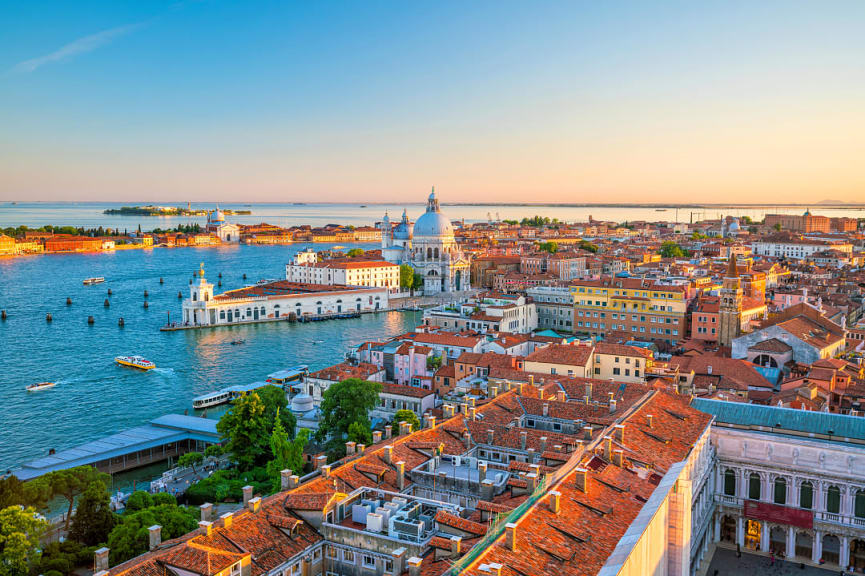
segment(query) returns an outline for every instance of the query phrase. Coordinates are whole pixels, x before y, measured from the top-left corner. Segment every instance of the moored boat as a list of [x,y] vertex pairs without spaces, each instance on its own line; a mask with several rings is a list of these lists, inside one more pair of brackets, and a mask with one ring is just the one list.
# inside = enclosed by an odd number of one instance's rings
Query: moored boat
[[53,382],[40,382],[32,384],[26,386],[26,391],[37,391],[54,387],[57,384]]
[[203,409],[229,402],[232,398],[231,392],[226,389],[217,391],[198,396],[193,399],[193,408],[198,409]]
[[84,280],[83,279],[83,284],[85,285],[89,285],[101,283],[105,282],[105,278],[103,277],[92,277]]
[[132,356],[121,356],[115,357],[114,361],[120,365],[145,370],[149,370],[155,368],[156,364],[140,356],[134,355]]

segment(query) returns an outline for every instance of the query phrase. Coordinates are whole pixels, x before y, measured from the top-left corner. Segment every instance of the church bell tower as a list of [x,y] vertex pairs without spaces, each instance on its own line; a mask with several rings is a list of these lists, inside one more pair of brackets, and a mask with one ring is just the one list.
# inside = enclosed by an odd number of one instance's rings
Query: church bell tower
[[723,286],[720,292],[719,321],[719,328],[718,343],[723,346],[731,346],[733,340],[741,334],[741,316],[743,301],[743,292],[737,267],[735,254],[731,254],[727,271],[723,280]]

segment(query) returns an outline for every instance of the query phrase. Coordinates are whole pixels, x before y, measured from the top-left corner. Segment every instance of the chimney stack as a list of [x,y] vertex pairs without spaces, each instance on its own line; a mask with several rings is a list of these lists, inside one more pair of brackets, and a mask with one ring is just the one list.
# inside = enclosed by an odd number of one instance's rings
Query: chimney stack
[[610,413],[614,413],[616,411],[617,407],[617,402],[615,399],[611,399],[609,405],[609,409]]
[[356,448],[356,443],[352,441],[349,441],[345,443],[346,449],[346,453],[347,455],[351,455],[355,454]]
[[402,421],[399,424],[399,432],[400,436],[402,436],[410,434],[411,430],[411,426],[408,422]]
[[517,528],[517,524],[511,522],[506,524],[506,546],[508,550],[513,551],[517,551],[516,536]]
[[357,444],[356,449],[357,453],[359,454],[363,454],[365,450],[366,446],[365,444]]
[[372,432],[373,445],[378,443],[381,442],[382,438],[382,431],[377,430]]
[[330,476],[331,469],[331,465],[325,465],[321,467],[322,476],[325,478],[329,478]]
[[623,449],[617,449],[613,451],[612,461],[615,466],[622,467],[623,465]]
[[291,475],[289,479],[289,488],[292,489],[297,488],[299,485],[299,476],[297,475]]
[[470,433],[466,430],[463,434],[465,444],[465,448],[467,451],[471,449],[471,437]]
[[211,521],[211,516],[213,505],[210,503],[205,503],[200,506],[200,519],[202,520]]
[[479,482],[483,482],[486,478],[486,474],[488,465],[486,461],[478,461]]
[[469,419],[472,421],[476,420],[476,409],[474,406],[470,406],[472,407],[469,407]]
[[582,492],[587,494],[588,488],[588,470],[585,468],[577,468],[575,471],[575,476],[576,488]]
[[161,543],[161,525],[153,525],[148,528],[149,538],[149,550],[153,550],[157,548]]
[[454,416],[454,408],[452,404],[445,404],[443,408],[444,417],[449,418]]
[[429,428],[429,415],[428,413],[424,413],[422,419],[422,428],[425,429]]
[[498,387],[494,386],[489,387],[490,395],[492,398],[496,398],[498,394]]
[[525,431],[521,431],[520,434],[520,442],[521,450],[525,450],[526,449],[527,439],[527,432]]
[[409,576],[421,576],[421,569],[422,559],[418,557],[414,556],[408,559],[408,564]]
[[652,428],[653,426],[653,420],[654,418],[652,414],[647,414],[647,424],[649,428]]
[[105,547],[97,549],[94,553],[94,564],[95,572],[108,571],[109,548]]
[[452,558],[458,558],[461,553],[461,544],[462,538],[458,536],[451,536],[450,540],[451,548],[451,554]]
[[386,445],[383,450],[383,458],[386,463],[390,465],[392,463],[393,445]]
[[391,556],[392,554],[393,574],[396,575],[400,575],[404,572],[405,568],[406,554],[407,550],[403,547],[401,547],[392,551]]
[[401,461],[396,463],[397,473],[397,478],[398,488],[401,492],[405,487],[405,461]]
[[554,514],[558,515],[560,510],[560,501],[561,493],[557,491],[551,491],[549,494],[549,501],[550,511]]
[[593,432],[592,426],[588,425],[583,427],[584,439],[587,440],[591,440],[592,438],[592,430]]
[[603,454],[605,459],[609,461],[612,455],[612,437],[608,435],[603,437]]
[[546,417],[549,416],[549,403],[545,402],[542,406],[542,415]]
[[430,429],[434,428],[436,425],[436,418],[434,415],[430,415],[428,419],[428,424]]
[[385,428],[384,438],[388,440],[392,438],[392,426],[390,425],[386,425]]
[[243,502],[243,507],[247,507],[250,500],[253,496],[253,486],[247,485],[242,488]]
[[291,478],[293,471],[289,469],[285,469],[280,472],[280,481],[281,491],[285,491],[291,489]]
[[206,536],[212,535],[212,522],[206,521],[199,521],[198,524],[199,528],[203,531]]
[[546,436],[544,436],[540,438],[540,453],[542,454],[546,451],[547,445],[547,440],[548,440]]
[[590,382],[586,382],[585,389],[585,396],[590,400],[591,400],[593,391],[593,384]]
[[250,499],[248,507],[251,513],[256,513],[259,511],[261,504],[261,497],[255,497]]
[[232,512],[228,512],[221,515],[219,518],[223,520],[223,524],[224,528],[229,529],[232,525],[233,518],[233,514]]
[[492,445],[494,442],[494,429],[488,429],[487,432],[487,444]]
[[625,440],[625,426],[621,424],[614,425],[614,437],[616,441],[620,444],[624,444]]
[[326,464],[327,460],[327,456],[323,454],[322,455],[316,456],[314,460],[316,469],[319,470]]

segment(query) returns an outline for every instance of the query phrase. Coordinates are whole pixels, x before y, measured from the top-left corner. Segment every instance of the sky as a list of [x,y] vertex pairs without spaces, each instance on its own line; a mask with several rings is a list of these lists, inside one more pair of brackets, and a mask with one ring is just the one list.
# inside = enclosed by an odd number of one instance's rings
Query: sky
[[49,2],[0,0],[0,200],[97,201],[391,202],[424,197],[432,184],[444,202],[816,202],[827,200],[865,203],[865,3],[861,1],[550,2],[470,1],[407,2],[105,1]]

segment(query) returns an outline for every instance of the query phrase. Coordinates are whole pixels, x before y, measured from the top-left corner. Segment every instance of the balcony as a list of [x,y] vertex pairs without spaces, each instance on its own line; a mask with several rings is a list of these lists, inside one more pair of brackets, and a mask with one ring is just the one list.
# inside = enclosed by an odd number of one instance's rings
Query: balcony
[[840,514],[825,512],[815,512],[814,517],[815,521],[846,526],[851,526],[859,528],[865,528],[865,518],[861,518],[844,514]]
[[741,508],[743,505],[743,498],[735,496],[731,496],[722,494],[715,494],[715,499],[716,503],[732,507],[737,507]]

